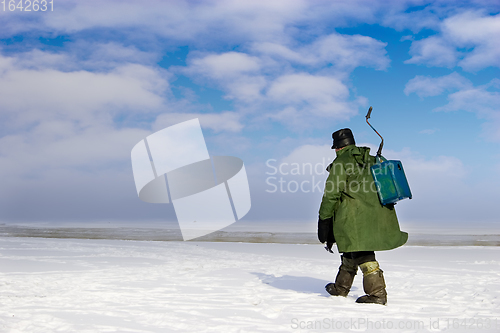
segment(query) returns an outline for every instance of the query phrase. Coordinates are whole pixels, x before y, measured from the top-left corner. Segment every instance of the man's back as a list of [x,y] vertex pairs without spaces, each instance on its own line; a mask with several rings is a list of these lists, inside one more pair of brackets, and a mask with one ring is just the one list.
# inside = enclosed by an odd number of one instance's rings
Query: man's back
[[344,252],[390,250],[402,245],[407,241],[408,233],[401,232],[393,205],[382,206],[379,201],[374,181],[369,169],[375,162],[375,157],[369,155],[370,148],[351,145],[337,152],[337,157],[331,165],[320,210],[320,218],[328,218],[322,214],[334,216],[333,223],[333,230],[339,251]]

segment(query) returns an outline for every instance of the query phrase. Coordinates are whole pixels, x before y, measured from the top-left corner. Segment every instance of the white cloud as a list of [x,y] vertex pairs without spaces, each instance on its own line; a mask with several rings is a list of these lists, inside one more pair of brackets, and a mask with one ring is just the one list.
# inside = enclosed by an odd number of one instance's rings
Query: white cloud
[[234,52],[227,52],[229,53],[217,54],[199,55],[188,60],[188,68],[177,68],[180,72],[193,77],[196,82],[209,82],[226,92],[226,98],[246,102],[254,102],[260,100],[261,90],[266,86],[266,80],[260,73],[261,66],[260,61],[257,57],[251,56],[244,53]]
[[425,1],[397,1],[387,1],[385,7],[381,9],[382,13],[382,25],[395,28],[399,31],[402,31],[408,29],[415,33],[417,33],[424,29],[434,29],[432,30],[439,29],[440,17],[444,16],[439,11],[446,11],[446,6],[440,6],[437,2],[433,3],[426,3],[426,7],[421,10],[408,12],[405,11],[410,7],[417,5],[418,7],[418,2],[422,4],[426,2]]
[[445,40],[439,37],[432,36],[422,40],[414,41],[411,46],[409,53],[412,57],[404,62],[407,64],[427,64],[431,66],[444,67],[452,68],[456,65],[458,54],[454,47]]
[[500,107],[500,79],[494,79],[485,85],[475,86],[468,80],[456,73],[453,73],[449,75],[435,78],[421,76],[417,76],[409,81],[405,87],[405,94],[415,93],[421,97],[434,96],[442,94],[446,91],[450,93],[447,95],[448,102],[446,105],[435,108],[434,111],[459,111],[461,110],[475,113],[478,118],[488,120],[484,125],[486,138],[492,141],[500,141],[500,112],[498,111]]
[[267,96],[273,101],[287,105],[300,105],[307,103],[309,111],[314,114],[324,116],[330,116],[342,119],[347,119],[356,113],[356,112],[347,101],[349,94],[348,88],[337,79],[330,77],[316,76],[304,73],[299,74],[285,75],[277,78],[271,85],[267,92]]
[[[413,43],[411,62],[447,66],[460,65],[469,70],[496,62],[497,49],[490,36],[496,37],[496,15],[492,21],[486,15],[455,16],[440,24],[455,4],[430,4],[423,10],[405,13],[409,6],[428,4],[419,0],[399,1],[242,1],[225,0],[208,2],[173,1],[150,1],[148,5],[135,1],[68,1],[57,3],[57,10],[49,15],[2,16],[2,36],[10,37],[28,30],[28,35],[48,37],[69,35],[70,39],[62,48],[48,47],[51,51],[32,50],[9,57],[0,57],[0,102],[2,126],[8,134],[0,138],[0,167],[10,186],[4,186],[5,193],[27,194],[37,182],[39,197],[53,189],[85,184],[90,194],[80,197],[83,201],[99,196],[93,190],[108,187],[111,196],[125,195],[126,189],[117,185],[126,183],[129,169],[113,179],[116,170],[128,169],[130,147],[152,131],[195,117],[199,117],[203,127],[219,133],[210,139],[226,143],[242,131],[244,122],[255,125],[259,119],[270,119],[302,129],[313,123],[318,127],[330,120],[344,120],[356,114],[358,107],[367,101],[349,90],[349,75],[355,67],[363,66],[379,70],[386,70],[390,63],[384,42],[366,36],[331,33],[337,27],[351,27],[360,22],[417,31],[423,28],[440,29],[438,35]],[[155,65],[163,54],[180,45],[189,45],[190,53],[185,73],[195,82],[218,87],[234,104],[237,112],[206,113],[211,107],[182,100],[172,103],[169,81],[172,76]],[[484,116],[491,124],[498,96],[493,83],[487,87],[472,87],[461,77],[451,75],[437,80],[417,77],[408,83],[404,93],[415,93],[422,97],[459,90],[450,96],[449,111],[465,107]],[[451,157],[420,159],[407,157],[403,162],[422,193],[417,196],[425,199],[427,189],[438,191],[440,185],[456,189],[463,176],[463,165]],[[315,160],[325,148],[301,146],[285,160]],[[460,32],[460,24],[479,25],[479,31]],[[59,190],[59,198],[72,196],[73,188]],[[296,211],[303,211],[304,207],[296,200]],[[131,123],[144,129],[126,128]],[[483,100],[475,104],[474,93]],[[20,183],[26,186],[21,192],[16,185]],[[461,48],[473,48],[472,52],[464,52]],[[244,139],[241,145],[253,146]],[[123,43],[103,42],[112,39]],[[284,208],[291,204],[283,200]],[[432,11],[444,7],[437,14]],[[333,152],[325,145],[328,154]]]
[[157,37],[161,37],[164,42],[175,45],[181,41],[199,46],[237,44],[252,42],[269,42],[283,45],[291,42],[297,36],[303,37],[317,36],[329,28],[352,26],[358,23],[375,24],[394,28],[400,31],[407,29],[417,32],[425,28],[436,30],[440,29],[442,19],[465,8],[479,8],[492,12],[498,12],[498,5],[491,1],[474,0],[468,2],[466,6],[457,6],[454,2],[446,1],[402,0],[356,0],[346,1],[266,0],[244,1],[224,0],[205,2],[150,0],[147,6],[134,0],[109,1],[90,0],[84,1],[68,0],[57,4],[57,9],[47,15],[41,15],[13,12],[3,18],[3,28],[0,33],[6,36],[10,36],[33,30],[61,35],[71,34],[94,29],[113,30],[132,39],[146,41],[154,44]]
[[484,125],[484,135],[487,141],[500,141],[500,114],[499,110],[500,106],[500,80],[494,79],[488,84],[476,87],[472,87],[468,89],[464,89],[448,95],[448,104],[435,109],[435,111],[454,111],[463,110],[475,113],[480,119],[484,119],[487,121]]
[[[375,11],[384,6],[378,3],[356,2],[311,3],[303,0],[263,1],[238,2],[227,0],[194,4],[187,1],[164,2],[154,1],[146,6],[133,1],[84,1],[69,1],[58,5],[58,9],[49,16],[35,18],[37,26],[25,25],[28,30],[50,31],[50,35],[88,33],[96,29],[129,37],[132,44],[149,46],[149,50],[164,51],[159,43],[169,47],[188,44],[210,50],[219,46],[240,45],[237,51],[221,53],[190,53],[185,71],[177,67],[177,71],[190,76],[196,83],[211,84],[225,93],[225,98],[234,101],[237,106],[263,111],[266,119],[298,123],[302,122],[301,113],[347,120],[365,100],[345,92],[348,74],[358,66],[372,67],[378,70],[386,70],[390,62],[385,49],[386,44],[373,38],[359,35],[342,35],[335,32],[322,37],[321,25],[333,25],[359,17],[373,19]],[[64,55],[37,51],[26,52],[22,58],[18,57],[24,68],[39,69],[55,69],[75,74],[76,69],[109,73],[129,63],[153,64],[158,56],[153,52],[144,52],[142,47],[126,46],[116,43],[71,42],[65,42],[65,49],[70,51]],[[311,75],[318,77],[313,83],[320,90],[316,93],[305,87],[297,92],[297,104],[283,103],[276,93],[282,77],[300,75],[293,68],[296,64],[310,66]],[[334,90],[328,93],[318,84],[327,77],[331,77],[326,86],[332,87],[332,82],[339,81]],[[15,25],[9,20],[6,30],[12,33],[25,30],[21,25]],[[304,36],[305,43],[297,43],[296,37],[306,31],[311,32],[310,36]],[[125,94],[124,105],[130,97],[135,94]]]
[[387,68],[390,62],[386,54],[385,46],[388,44],[367,36],[332,34],[321,38],[312,44],[312,50],[316,49],[322,61],[330,63],[347,71],[355,68],[359,66],[372,67],[378,70],[383,70]]
[[199,118],[202,128],[210,129],[216,132],[226,131],[231,132],[238,132],[242,130],[244,126],[240,121],[241,116],[238,113],[226,111],[228,112],[214,113],[171,113],[159,115],[152,127],[153,131],[157,131],[166,127],[185,121],[192,119]]
[[462,60],[457,64],[464,69],[472,71],[481,69],[490,66],[500,67],[500,46],[498,42],[498,37],[500,34],[500,14],[494,15],[484,15],[479,12],[467,12],[451,17],[443,22],[443,29],[444,35],[448,38],[458,47],[473,48],[470,53],[465,53]]
[[[404,161],[404,167],[410,178],[414,177],[413,182],[415,187],[423,187],[431,185],[437,188],[443,188],[443,183],[452,183],[465,177],[466,171],[461,160],[452,156],[441,156],[428,160],[421,157],[415,157],[412,153],[408,154],[400,152],[398,153],[394,153],[394,156]],[[386,155],[391,156],[392,152]]]
[[[115,122],[115,117],[140,117],[145,114],[155,115],[168,104],[169,84],[160,71],[142,65],[130,64],[117,67],[108,72],[62,71],[50,68],[54,59],[65,59],[58,56],[39,51],[17,58],[0,56],[0,103],[3,135],[0,139],[0,164],[4,175],[19,175],[36,174],[43,178],[43,173],[52,168],[102,168],[111,163],[127,161],[130,147],[147,133],[144,130],[124,127]],[[33,55],[41,55],[37,59]]]
[[258,58],[246,54],[237,52],[227,52],[229,53],[217,54],[211,54],[204,56],[195,58],[191,60],[187,71],[192,73],[201,74],[208,77],[218,79],[236,77],[242,74],[249,73],[254,73],[259,71],[261,67],[259,63],[260,62]]
[[269,42],[262,42],[258,43],[254,43],[252,46],[252,51],[258,54],[267,56],[281,60],[285,60],[294,63],[300,64],[313,65],[317,64],[319,60],[317,55],[315,55],[306,48],[306,49],[293,50],[289,47],[285,45],[279,43]]
[[352,99],[348,88],[340,79],[330,75],[312,74],[306,72],[287,74],[287,68],[263,56],[260,58],[242,53],[230,52],[217,55],[212,54],[190,60],[188,68],[179,70],[199,82],[209,82],[226,92],[225,98],[233,100],[247,113],[254,113],[254,121],[264,121],[271,120],[287,124],[296,127],[306,126],[319,117],[325,117],[335,119],[348,119],[357,113],[358,106],[366,102],[362,97]]
[[277,61],[281,61],[285,60],[291,63],[310,66],[314,68],[331,64],[339,71],[348,73],[358,66],[372,67],[378,70],[385,70],[388,66],[390,61],[386,54],[385,47],[387,44],[367,36],[355,35],[343,35],[336,33],[320,37],[312,43],[293,48],[283,44],[267,42],[255,43],[252,47],[252,51],[273,58]]
[[[404,226],[409,222],[423,224],[426,228],[436,222],[441,223],[445,222],[462,223],[470,217],[471,213],[470,206],[485,206],[483,200],[471,194],[476,192],[474,185],[469,184],[470,173],[462,160],[455,156],[443,155],[430,157],[409,149],[404,149],[400,151],[385,149],[383,154],[387,159],[400,160],[402,164],[414,199],[400,201],[396,207],[397,212],[404,231]],[[463,210],[456,207],[468,207]]]
[[75,42],[68,42],[65,46],[64,51],[55,52],[43,51],[39,49],[33,49],[28,51],[17,53],[13,63],[17,67],[27,69],[52,69],[67,72],[80,70],[95,71],[110,71],[120,66],[131,64],[154,65],[157,57],[154,53],[142,51],[133,46],[125,46],[115,42],[100,43],[83,41],[79,40]]
[[317,125],[320,119],[347,120],[356,115],[360,106],[366,106],[367,102],[364,97],[352,98],[346,85],[338,79],[334,77],[318,75],[313,75],[306,73],[299,73],[280,76],[273,81],[266,92],[266,101],[270,104],[275,106],[274,109],[280,111],[273,111],[265,113],[260,117],[281,122],[293,127],[302,129]]
[[[107,72],[71,71],[62,71],[50,68],[54,55],[38,51],[30,55],[24,54],[22,58],[6,57],[0,56],[0,102],[2,125],[5,134],[0,139],[0,163],[3,175],[26,175],[34,173],[42,177],[44,173],[53,168],[71,168],[93,170],[104,168],[111,163],[128,163],[131,146],[151,132],[147,128],[156,117],[153,126],[168,126],[168,122],[177,122],[194,117],[199,117],[203,126],[218,132],[224,131],[233,132],[241,131],[240,115],[234,112],[223,112],[219,114],[206,113],[200,114],[190,112],[184,113],[168,112],[175,106],[181,106],[186,102],[179,101],[175,104],[169,100],[171,94],[168,80],[169,74],[163,70],[136,64],[121,65]],[[141,126],[141,121],[145,123],[145,129],[127,128],[127,118],[134,119],[133,126]],[[33,55],[40,55],[37,63]]]
[[[187,69],[177,69],[200,83],[207,80],[226,93],[225,97],[260,111],[257,120],[270,119],[294,126],[306,125],[314,120],[314,117],[323,117],[346,120],[357,113],[357,108],[367,102],[363,97],[352,97],[344,81],[355,67],[362,66],[373,67],[380,70],[387,68],[389,61],[385,49],[386,44],[369,37],[356,35],[341,35],[336,33],[316,39],[309,44],[292,47],[285,44],[273,42],[254,42],[247,52],[230,52],[218,54],[195,54],[190,57]],[[309,72],[299,72],[293,68],[296,64],[310,67]]]
[[[133,195],[133,179],[128,183],[125,175],[130,175],[130,148],[151,131],[128,127],[120,123],[130,117],[154,116],[168,104],[169,84],[163,71],[137,64],[120,65],[106,72],[91,72],[83,70],[70,70],[63,63],[72,61],[71,57],[34,51],[17,57],[0,56],[0,116],[3,135],[0,139],[0,171],[3,186],[1,204],[3,215],[16,220],[25,215],[30,219],[39,219],[72,215],[72,218],[86,219],[97,214],[80,210],[90,201],[94,207],[107,206],[112,202],[116,210],[124,196],[129,200],[134,196],[123,195],[123,191],[110,198],[111,189],[130,189]],[[30,210],[26,215],[15,210]],[[99,211],[103,213],[109,208],[104,208]]]
[[277,78],[272,84],[268,90],[267,95],[274,100],[282,102],[292,102],[315,101],[327,103],[331,100],[332,96],[344,98],[349,94],[348,88],[335,78],[316,76],[306,73],[297,74],[285,75]]
[[248,103],[253,103],[257,104],[260,100],[262,96],[261,95],[262,90],[266,85],[266,79],[262,76],[241,76],[227,84],[226,87],[228,93],[225,98],[240,101]]
[[[155,212],[155,217],[168,215],[154,207],[143,208],[136,197],[130,163],[130,150],[139,141],[151,133],[149,126],[159,112],[169,111],[173,107],[170,97],[169,74],[160,69],[135,64],[121,65],[105,72],[91,72],[83,70],[64,71],[50,67],[62,68],[61,64],[49,61],[53,55],[38,52],[41,58],[27,57],[22,59],[0,56],[0,104],[3,135],[0,139],[0,173],[2,177],[2,190],[0,201],[2,217],[14,220],[25,218],[31,220],[73,219],[112,218],[129,219],[140,211],[144,218]],[[242,127],[237,114],[227,112],[219,115],[200,115],[203,125],[216,131],[238,132]],[[176,113],[163,113],[156,123],[186,116]],[[126,125],[141,126],[145,128],[130,128]]]
[[18,68],[38,70],[45,69],[56,69],[63,70],[74,69],[74,63],[68,53],[52,53],[46,52],[38,49],[34,49],[29,51],[21,53],[16,54],[16,58],[9,58],[5,57],[2,59],[6,60],[8,59],[12,65]]
[[[89,0],[85,1],[69,0],[58,4],[57,11],[45,16],[33,16],[22,25],[15,20],[7,20],[6,29],[10,34],[35,28],[64,33],[71,33],[94,28],[135,29],[165,37],[170,40],[189,40],[201,45],[217,44],[237,40],[241,41],[284,42],[290,41],[290,35],[297,32],[297,27],[313,35],[326,26],[339,27],[351,26],[356,23],[378,24],[393,27],[399,30],[408,29],[418,31],[424,28],[438,28],[440,18],[456,8],[456,4],[452,2],[437,2],[418,0],[353,0],[347,1],[267,0],[242,1],[224,0],[205,2],[150,0],[147,6],[132,0],[112,1]],[[406,11],[415,6],[425,7],[420,10]],[[149,34],[144,33],[144,39]]]
[[494,15],[488,15],[478,11],[465,11],[465,12],[446,18],[440,25],[440,32],[436,35],[413,42],[410,51],[411,58],[404,63],[417,64],[423,64],[433,66],[453,67],[457,65],[468,71],[477,71],[490,66],[500,67],[500,46],[497,41],[500,31],[500,14]]
[[[500,105],[500,91],[498,91],[498,86],[500,80],[494,79],[489,84],[476,87],[469,87],[458,91],[449,95],[448,96],[449,103],[442,107],[436,108],[436,111],[449,111],[464,110],[476,113],[480,118],[489,118],[497,116],[499,112],[498,110]],[[489,88],[496,88],[496,91],[490,91]]]
[[325,181],[328,174],[326,167],[334,160],[336,155],[334,150],[331,149],[331,145],[318,145],[306,144],[298,147],[293,150],[276,164],[278,166],[282,164],[284,166],[278,172],[282,171],[292,176],[306,177],[310,177],[311,175],[322,176],[321,180]]
[[148,39],[148,32],[174,40],[191,40],[201,44],[215,42],[223,34],[224,40],[249,39],[272,39],[276,40],[285,38],[284,29],[287,24],[301,18],[308,3],[301,0],[261,1],[236,1],[226,0],[194,3],[186,1],[165,1],[152,0],[146,5],[132,1],[74,1],[61,2],[50,15],[32,17],[38,23],[33,25],[27,20],[27,28],[11,19],[6,26],[9,32],[14,33],[34,28],[63,33],[72,33],[93,28],[126,30],[128,28],[137,28],[144,32],[144,38]]
[[105,169],[112,163],[127,163],[131,147],[138,141],[147,135],[148,131],[137,129],[123,129],[117,130],[110,126],[100,126],[96,125],[83,129],[71,122],[58,120],[46,120],[29,132],[10,135],[0,138],[0,162],[3,175],[7,175],[11,178],[22,178],[35,176],[43,179],[48,170],[69,168],[84,173]]
[[110,0],[106,1],[94,0],[81,1],[75,0],[68,0],[57,4],[57,8],[49,15],[19,15],[15,12],[5,18],[4,27],[0,32],[10,36],[27,31],[36,30],[61,34],[70,34],[93,29],[113,29],[134,38],[148,40],[152,35],[163,37],[170,42],[187,41],[200,45],[211,45],[237,41],[288,42],[291,34],[297,33],[296,27],[314,34],[326,25],[339,26],[350,25],[354,22],[377,23],[376,14],[405,10],[406,2],[398,1],[377,1],[355,0],[347,1],[265,0],[243,1],[224,0],[199,2],[183,1],[170,1],[150,0],[147,5],[131,0]]
[[[157,71],[142,65],[127,65],[119,67],[108,73],[98,73],[83,71],[64,72],[52,69],[45,69],[39,70],[21,68],[14,66],[3,66],[0,75],[0,105],[3,110],[3,117],[9,116],[12,125],[21,126],[52,119],[79,121],[83,124],[93,124],[97,116],[102,121],[124,109],[138,113],[160,110],[164,104],[164,96],[169,92],[169,83]],[[0,57],[3,64],[16,63],[12,59]]]
[[455,72],[445,76],[434,78],[427,76],[422,76],[418,75],[414,78],[409,81],[405,86],[404,92],[407,96],[412,93],[416,93],[420,97],[437,96],[442,94],[443,92],[453,90],[463,89],[472,87],[472,83],[468,80],[457,73]]

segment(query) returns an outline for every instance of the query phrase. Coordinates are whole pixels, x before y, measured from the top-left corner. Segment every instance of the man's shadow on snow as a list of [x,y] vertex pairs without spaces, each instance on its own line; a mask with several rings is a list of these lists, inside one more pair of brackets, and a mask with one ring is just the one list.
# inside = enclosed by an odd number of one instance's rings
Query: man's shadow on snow
[[[325,290],[325,285],[333,281],[324,280],[310,277],[285,275],[277,277],[278,276],[256,272],[252,272],[252,274],[258,277],[263,283],[279,289],[286,290],[293,290],[302,293],[306,293],[319,294],[325,297],[331,297]],[[357,290],[357,288],[353,286],[351,289],[353,291]]]

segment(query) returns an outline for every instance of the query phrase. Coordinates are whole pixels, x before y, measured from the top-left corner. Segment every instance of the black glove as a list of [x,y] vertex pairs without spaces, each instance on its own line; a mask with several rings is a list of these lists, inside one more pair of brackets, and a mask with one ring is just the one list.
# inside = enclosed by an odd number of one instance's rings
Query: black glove
[[334,242],[333,229],[333,218],[330,218],[323,220],[320,217],[318,220],[318,238],[321,243],[330,242],[333,240],[332,245],[335,241]]
[[333,245],[335,242],[335,240],[333,232],[333,218],[328,218],[330,219],[322,220],[320,217],[318,220],[318,238],[321,243],[326,243],[325,249],[332,254],[333,252],[331,249]]

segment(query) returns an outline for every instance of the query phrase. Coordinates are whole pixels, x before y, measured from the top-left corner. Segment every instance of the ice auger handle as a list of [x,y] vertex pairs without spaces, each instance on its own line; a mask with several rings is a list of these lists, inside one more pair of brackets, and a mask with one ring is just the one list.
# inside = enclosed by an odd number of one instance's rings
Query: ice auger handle
[[366,116],[366,119],[370,119],[371,113],[373,109],[371,105]]
[[369,118],[370,120],[371,113],[373,109],[371,105],[366,116],[366,121],[371,128],[378,134],[381,139],[381,144],[380,142],[379,148],[377,152],[377,156],[381,156],[382,152],[383,145],[384,141],[383,137],[378,133],[368,121]]

